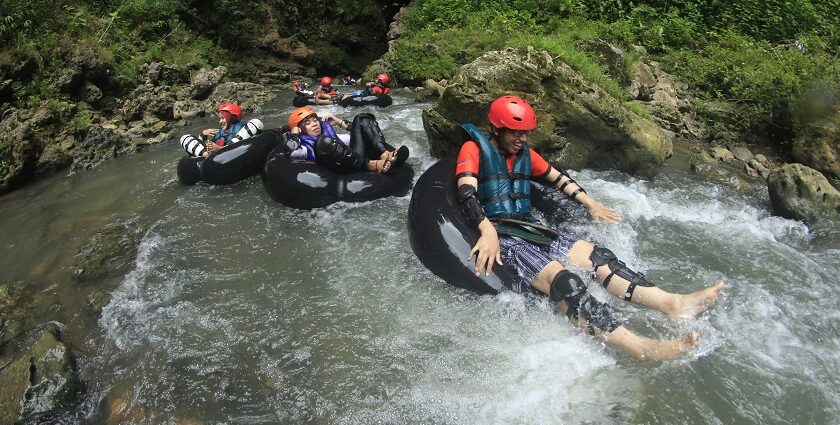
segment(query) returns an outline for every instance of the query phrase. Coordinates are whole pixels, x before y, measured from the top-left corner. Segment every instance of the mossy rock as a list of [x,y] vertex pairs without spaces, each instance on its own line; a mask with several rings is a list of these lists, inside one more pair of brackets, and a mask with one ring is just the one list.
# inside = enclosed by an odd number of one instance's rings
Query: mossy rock
[[64,344],[60,342],[54,329],[50,329],[42,332],[36,341],[28,347],[18,352],[17,358],[0,372],[0,423],[6,424],[19,423],[46,423],[62,412],[72,407],[77,401],[82,388],[81,382],[76,372],[75,360],[72,354]]
[[139,239],[135,229],[125,223],[117,223],[106,227],[90,237],[80,250],[71,269],[71,274],[76,281],[83,282],[96,280],[115,275],[126,270],[136,256]]
[[463,141],[463,135],[459,127],[460,123],[470,122],[484,129],[488,126],[486,115],[490,103],[499,96],[507,94],[520,96],[533,105],[537,114],[539,125],[530,138],[530,144],[538,150],[550,161],[558,161],[570,168],[616,169],[637,175],[650,176],[657,174],[665,160],[672,155],[672,141],[655,123],[634,113],[626,107],[623,101],[613,97],[603,89],[545,51],[530,48],[489,52],[467,65],[450,81],[439,100],[430,108],[423,112],[424,129],[429,137],[432,155],[439,157],[454,155]]

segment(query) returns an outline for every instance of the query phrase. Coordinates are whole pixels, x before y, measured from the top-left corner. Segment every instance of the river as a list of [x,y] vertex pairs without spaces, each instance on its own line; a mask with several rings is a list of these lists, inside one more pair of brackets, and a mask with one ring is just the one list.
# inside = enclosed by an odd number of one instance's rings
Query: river
[[[840,272],[840,223],[810,229],[799,222],[771,216],[767,202],[698,180],[676,159],[657,178],[645,180],[618,173],[584,170],[572,174],[596,199],[622,213],[624,221],[617,225],[590,223],[578,208],[570,208],[570,229],[613,250],[625,261],[671,292],[690,292],[724,279],[728,287],[716,305],[695,320],[679,323],[658,313],[610,299],[632,328],[648,336],[665,337],[697,329],[702,335],[700,350],[686,359],[651,365],[641,364],[571,327],[562,316],[555,315],[545,299],[511,293],[481,297],[450,287],[426,270],[411,251],[405,220],[411,195],[303,212],[284,207],[268,197],[258,176],[228,187],[182,186],[175,180],[175,166],[182,153],[175,138],[133,156],[118,158],[87,172],[47,178],[0,198],[0,281],[27,281],[53,309],[46,319],[61,322],[87,388],[82,404],[66,422],[101,423],[255,424],[292,423],[576,424],[835,423],[840,419],[840,318],[832,289]],[[136,261],[112,283],[117,289],[99,317],[87,316],[69,269],[84,239],[116,220],[144,228]],[[397,95],[393,107],[373,110],[390,144],[409,146],[417,175],[433,164],[420,115],[425,105]],[[292,108],[283,99],[257,114],[271,128],[281,125]],[[319,108],[350,121],[355,110]],[[210,117],[184,131],[215,125]],[[604,299],[604,290],[593,284],[595,295]]]

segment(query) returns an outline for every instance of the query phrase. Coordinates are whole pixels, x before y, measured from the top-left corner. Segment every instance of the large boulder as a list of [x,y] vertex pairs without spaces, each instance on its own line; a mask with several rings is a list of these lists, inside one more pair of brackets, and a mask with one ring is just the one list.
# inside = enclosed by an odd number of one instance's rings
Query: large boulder
[[55,329],[49,329],[42,332],[35,342],[17,353],[15,360],[3,368],[0,375],[0,423],[6,424],[21,423],[53,423],[57,415],[70,408],[75,404],[83,388],[76,372],[75,360],[68,348],[59,340]]
[[218,84],[220,84],[227,73],[227,68],[221,66],[211,70],[204,68],[198,70],[191,80],[191,84],[186,90],[184,97],[188,99],[203,100],[207,98]]
[[837,218],[840,214],[840,194],[819,171],[800,164],[786,164],[770,173],[767,180],[770,199],[774,213],[781,216],[811,222],[826,218]]
[[798,161],[837,179],[840,179],[840,126],[835,119],[828,119],[810,126],[793,142],[793,156]]
[[482,127],[487,127],[486,113],[489,104],[500,95],[511,94],[523,97],[534,106],[538,116],[539,126],[531,136],[531,145],[539,149],[548,160],[562,160],[564,166],[575,168],[617,169],[630,173],[648,176],[656,174],[665,160],[672,154],[672,141],[653,122],[635,114],[597,85],[587,80],[562,61],[556,60],[547,52],[530,48],[523,50],[508,49],[503,51],[488,52],[471,63],[463,66],[457,76],[449,82],[440,99],[422,114],[424,127],[429,138],[433,156],[440,157],[454,154],[464,140],[459,123],[471,122]]

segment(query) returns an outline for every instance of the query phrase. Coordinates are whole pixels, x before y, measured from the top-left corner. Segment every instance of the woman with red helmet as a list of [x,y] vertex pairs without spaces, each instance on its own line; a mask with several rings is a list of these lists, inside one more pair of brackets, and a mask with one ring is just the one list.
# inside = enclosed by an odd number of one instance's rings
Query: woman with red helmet
[[261,132],[264,124],[258,119],[252,119],[247,122],[242,122],[243,110],[235,103],[222,103],[215,112],[219,120],[219,127],[206,129],[201,131],[202,138],[209,139],[205,142],[192,135],[185,135],[181,137],[180,142],[189,155],[206,157],[225,146],[247,139]]
[[[352,126],[345,121],[332,115],[320,118],[314,110],[308,107],[299,107],[290,114],[287,125],[289,133],[287,146],[292,149],[291,158],[318,163],[337,172],[345,173],[359,171],[371,171],[381,173],[388,173],[405,162],[409,154],[408,148],[404,145],[397,149],[387,143],[373,115],[368,113],[361,113],[354,118]],[[337,135],[332,125],[351,131],[350,135]]]
[[639,336],[629,330],[614,316],[610,307],[591,296],[582,278],[566,269],[558,260],[562,258],[582,267],[593,269],[594,274],[610,294],[628,301],[654,308],[674,317],[689,317],[697,315],[715,302],[724,288],[723,281],[688,295],[669,293],[655,286],[641,273],[631,270],[608,249],[580,239],[569,233],[544,226],[531,214],[530,179],[542,179],[547,185],[556,185],[565,196],[587,207],[593,219],[616,223],[622,219],[615,211],[598,203],[564,171],[557,170],[527,145],[531,132],[537,128],[537,116],[529,103],[516,96],[501,96],[493,101],[488,109],[489,136],[470,123],[462,126],[472,138],[462,145],[455,170],[458,188],[457,198],[467,222],[479,230],[480,237],[469,253],[469,259],[475,258],[474,273],[489,275],[495,265],[505,265],[537,291],[547,295],[573,320],[587,327],[594,335],[642,360],[661,360],[679,357],[696,348],[699,342],[699,335],[695,332],[665,341],[659,341]]

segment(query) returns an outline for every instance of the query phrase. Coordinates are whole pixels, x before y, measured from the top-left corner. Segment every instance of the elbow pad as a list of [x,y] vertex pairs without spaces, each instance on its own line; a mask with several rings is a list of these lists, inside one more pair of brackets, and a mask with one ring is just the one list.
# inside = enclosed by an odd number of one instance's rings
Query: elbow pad
[[458,201],[461,206],[461,211],[467,221],[471,226],[476,227],[487,217],[482,206],[476,196],[476,189],[472,185],[466,184],[459,187],[457,193]]

